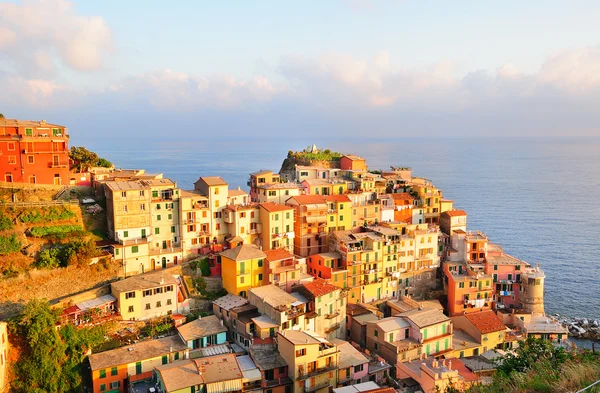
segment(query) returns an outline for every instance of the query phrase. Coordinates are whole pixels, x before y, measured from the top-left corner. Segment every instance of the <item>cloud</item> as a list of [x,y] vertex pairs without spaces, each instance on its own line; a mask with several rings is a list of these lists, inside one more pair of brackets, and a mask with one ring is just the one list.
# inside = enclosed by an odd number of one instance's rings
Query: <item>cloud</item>
[[146,122],[153,116],[174,119],[226,131],[241,132],[252,127],[257,133],[274,133],[288,130],[319,135],[344,130],[345,135],[358,135],[374,132],[378,135],[418,134],[437,135],[599,135],[600,113],[596,110],[600,98],[600,45],[563,51],[549,57],[535,73],[526,73],[508,63],[491,70],[476,70],[460,75],[454,63],[441,62],[427,66],[410,68],[394,65],[392,52],[383,51],[370,58],[358,58],[342,53],[331,53],[315,59],[301,56],[284,56],[268,75],[240,78],[222,74],[196,75],[169,69],[163,69],[132,76],[99,90],[76,89],[47,78],[33,78],[0,73],[0,83],[10,91],[20,91],[0,98],[0,105],[10,108],[14,97],[33,113],[39,108],[65,113],[65,107],[80,114],[93,112],[108,114],[109,118],[144,115]]
[[35,77],[52,75],[60,65],[81,72],[97,70],[103,66],[105,55],[112,50],[113,45],[112,34],[102,17],[77,15],[74,2],[66,0],[23,0],[18,3],[0,3],[0,59],[7,63],[22,76]]

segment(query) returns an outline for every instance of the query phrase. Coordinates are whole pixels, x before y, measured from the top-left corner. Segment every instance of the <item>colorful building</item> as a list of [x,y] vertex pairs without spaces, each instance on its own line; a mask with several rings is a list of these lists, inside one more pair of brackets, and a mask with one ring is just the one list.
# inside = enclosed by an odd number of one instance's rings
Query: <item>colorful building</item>
[[306,297],[309,301],[308,311],[312,312],[312,315],[307,315],[307,318],[315,317],[315,329],[316,333],[329,339],[338,338],[345,338],[346,332],[346,293],[340,288],[331,284],[328,280],[320,279],[315,280],[298,287],[298,291]]
[[144,320],[177,312],[178,308],[178,284],[176,279],[169,273],[160,271],[143,275],[134,276],[118,281],[111,283],[111,293],[117,300],[117,310],[124,320]]
[[261,386],[264,393],[289,393],[293,388],[293,381],[288,375],[288,365],[275,347],[265,346],[257,346],[249,348],[249,354],[253,361],[260,371],[262,379]]
[[122,393],[129,392],[129,387],[132,382],[141,379],[148,379],[152,377],[153,369],[158,366],[168,364],[178,360],[188,358],[188,350],[186,344],[182,342],[178,336],[171,336],[165,338],[146,341],[90,355],[89,360],[94,393]]
[[223,214],[222,210],[226,208],[229,195],[228,194],[228,184],[220,176],[213,176],[209,177],[200,177],[194,184],[194,189],[207,197],[209,209],[211,213],[210,222],[211,233],[212,237],[211,242],[222,244],[225,242],[225,238],[228,234],[228,229],[224,220]]
[[338,376],[338,383],[344,386],[353,385],[363,382],[367,382],[369,379],[369,359],[363,354],[348,342],[340,339],[332,339],[331,342],[337,346],[339,353]]
[[283,248],[290,252],[294,251],[295,231],[294,210],[292,207],[272,202],[266,202],[259,205],[259,210],[260,226],[262,227],[261,236],[261,244],[264,251]]
[[0,165],[1,181],[9,182],[39,184],[64,185],[69,185],[69,150],[68,146],[69,136],[67,128],[63,126],[48,123],[44,121],[31,121],[1,118],[0,123]]
[[223,326],[223,321],[213,314],[205,317],[199,317],[195,320],[177,327],[177,331],[183,342],[185,342],[190,350],[194,350],[211,346],[223,344],[226,342],[226,338],[227,328]]
[[278,350],[288,366],[288,376],[293,380],[293,393],[326,393],[339,384],[337,379],[338,371],[339,354],[337,346],[316,334],[309,332],[287,330],[278,333]]
[[467,264],[459,262],[446,262],[444,265],[444,283],[447,293],[448,300],[447,305],[448,315],[453,316],[469,313],[489,310],[493,308],[494,296],[493,278],[490,274],[486,274],[482,269],[477,270]]
[[5,387],[6,387],[8,366],[8,354],[9,350],[8,333],[8,326],[7,322],[2,321],[0,324],[0,391],[4,391]]
[[461,357],[476,356],[491,349],[499,348],[503,348],[508,329],[503,323],[502,320],[494,311],[489,310],[452,317],[451,319],[456,331],[461,330],[470,336],[479,345],[467,347],[465,343],[464,347],[461,341],[462,335],[455,337],[454,342],[456,346],[453,353],[454,357]]
[[221,259],[223,288],[229,293],[247,297],[248,291],[251,288],[259,287],[263,285],[267,282],[268,278],[266,274],[265,262],[266,254],[256,246],[244,244],[233,249],[226,250],[220,254]]
[[307,274],[307,268],[305,258],[297,258],[284,248],[270,250],[264,251],[266,255],[266,273],[268,276],[268,282],[279,287],[287,292],[291,292],[294,285],[309,282],[313,280],[313,276]]
[[327,219],[329,212],[329,207],[324,197],[320,195],[301,195],[292,197],[285,202],[294,209],[294,254],[304,257],[310,255],[328,251],[327,236]]

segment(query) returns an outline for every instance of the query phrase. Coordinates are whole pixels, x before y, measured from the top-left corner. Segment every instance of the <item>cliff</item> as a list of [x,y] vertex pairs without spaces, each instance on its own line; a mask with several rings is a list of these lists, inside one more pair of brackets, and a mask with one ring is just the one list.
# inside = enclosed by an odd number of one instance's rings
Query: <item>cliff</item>
[[343,155],[338,152],[333,152],[328,149],[324,150],[318,150],[314,147],[311,149],[306,149],[302,151],[295,152],[291,150],[288,153],[281,166],[279,173],[283,179],[288,180],[294,179],[294,174],[296,165],[315,166],[326,168],[339,168],[340,159]]

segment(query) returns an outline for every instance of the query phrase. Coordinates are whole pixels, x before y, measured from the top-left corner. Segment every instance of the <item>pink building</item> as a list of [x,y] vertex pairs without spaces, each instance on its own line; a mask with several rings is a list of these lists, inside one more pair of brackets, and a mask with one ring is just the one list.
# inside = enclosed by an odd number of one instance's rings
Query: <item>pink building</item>
[[368,381],[369,359],[351,344],[346,341],[338,339],[334,339],[330,341],[337,346],[339,353],[339,358],[338,365],[339,373],[338,382],[342,385],[346,386]]
[[517,308],[519,303],[519,297],[521,285],[521,274],[529,264],[512,256],[504,253],[500,245],[488,244],[488,251],[484,269],[486,274],[492,275],[496,300],[495,304],[497,309],[510,308]]

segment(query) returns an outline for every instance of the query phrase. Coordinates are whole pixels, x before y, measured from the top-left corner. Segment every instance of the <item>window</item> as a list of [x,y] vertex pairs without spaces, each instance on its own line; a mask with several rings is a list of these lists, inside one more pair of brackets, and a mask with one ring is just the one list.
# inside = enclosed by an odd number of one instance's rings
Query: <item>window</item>
[[175,226],[172,226],[171,229],[171,233],[175,233]]
[[138,253],[139,249],[139,246],[135,245],[137,246],[132,246],[132,253]]
[[129,313],[133,313],[134,311],[134,307],[132,304],[130,307],[129,305],[128,311]]
[[279,220],[279,215],[277,212],[274,216],[274,220]]
[[378,349],[378,343],[374,343],[374,350],[377,351]]
[[106,370],[102,369],[103,370],[100,370],[99,374],[100,378],[106,378]]
[[305,348],[301,348],[303,349],[296,350],[296,357],[301,357],[305,355],[306,355],[306,350]]
[[123,198],[126,198],[127,197],[127,193],[124,191],[121,193]]
[[120,254],[120,250],[117,248],[115,248],[115,255],[119,255]]
[[162,363],[163,365],[168,363],[168,357],[167,355],[163,355],[162,358]]
[[263,275],[262,274],[258,274],[258,280],[261,281],[262,281],[263,277]]
[[126,292],[125,295],[125,299],[135,298],[135,292],[133,291],[129,292]]
[[161,219],[161,215],[159,215],[161,214],[157,215],[157,221],[160,221]]
[[516,270],[520,270],[521,269],[521,265],[516,265],[515,268]]
[[111,376],[113,376],[118,375],[118,371],[117,367],[112,367],[111,370]]
[[363,371],[364,365],[361,364],[361,365],[354,366],[354,371],[355,373]]
[[218,208],[219,206],[219,200],[215,200],[215,208]]
[[215,188],[214,194],[217,195],[219,194],[219,188],[217,188],[219,187]]
[[127,238],[128,236],[128,231],[124,231],[123,234],[124,238]]
[[120,386],[120,381],[114,381],[116,382],[111,382],[110,385],[111,390],[114,389],[118,389]]
[[7,143],[7,149],[10,151],[14,151],[15,149],[15,144],[14,142],[11,142]]
[[33,136],[33,129],[31,128],[26,128],[25,131],[25,135],[28,136]]
[[155,229],[155,233],[156,235],[160,234],[160,228],[156,227]]
[[34,161],[34,157],[33,155],[29,155],[28,157],[27,155],[27,162],[30,164],[34,164],[35,160]]
[[243,275],[241,278],[240,276],[240,284],[244,284],[245,282]]
[[172,305],[172,300],[171,299],[167,299],[166,305]]
[[100,391],[106,391],[106,384],[101,384],[100,387]]
[[156,307],[158,308],[162,307],[162,303],[161,301],[157,301],[156,303]]
[[145,211],[146,209],[145,208],[145,204],[140,204],[140,209],[141,211]]
[[378,337],[378,332],[376,329],[374,332],[374,337]]
[[498,270],[498,265],[493,265],[493,270]]
[[264,260],[260,259],[258,261],[258,267],[262,267],[263,265],[263,261]]
[[8,156],[8,164],[16,164],[16,156]]
[[459,288],[464,288],[464,282],[460,282],[459,284]]
[[216,223],[216,230],[219,231],[220,229],[220,223]]

